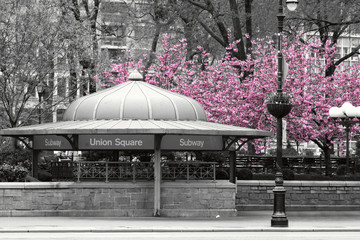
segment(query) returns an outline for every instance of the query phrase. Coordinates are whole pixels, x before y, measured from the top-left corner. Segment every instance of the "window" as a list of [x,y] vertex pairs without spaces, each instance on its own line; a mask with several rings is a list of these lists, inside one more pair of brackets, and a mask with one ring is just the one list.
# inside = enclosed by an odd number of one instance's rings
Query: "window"
[[122,50],[123,49],[108,49],[108,55],[109,59],[113,60],[117,60],[122,57],[123,57],[124,53]]
[[126,3],[124,2],[126,1],[103,1],[101,5],[101,12],[107,13],[111,13],[116,14],[121,13],[119,14],[123,13],[123,14],[129,11]]
[[[351,58],[353,60],[357,60],[358,57],[358,53],[354,54]],[[352,48],[351,51],[355,51],[355,48]]]
[[63,120],[63,116],[65,112],[65,109],[57,109],[56,112],[56,117],[57,121]]
[[102,28],[102,35],[105,36],[120,37],[124,37],[125,35],[125,27],[121,25],[103,25]]
[[[353,38],[351,42],[352,47],[351,51],[355,51],[356,47],[358,47],[360,43],[360,39],[358,38]],[[356,60],[358,59],[358,55],[360,54],[357,53],[352,56],[352,60]]]
[[65,97],[66,91],[66,78],[58,78],[57,89],[57,95],[60,97]]
[[335,59],[339,59],[341,55],[340,56],[341,50],[340,46],[339,48],[338,46],[336,49]]

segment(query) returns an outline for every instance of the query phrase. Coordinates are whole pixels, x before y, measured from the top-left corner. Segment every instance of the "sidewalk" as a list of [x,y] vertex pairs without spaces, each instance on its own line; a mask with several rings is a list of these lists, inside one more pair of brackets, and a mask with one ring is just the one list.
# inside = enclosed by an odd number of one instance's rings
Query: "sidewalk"
[[279,232],[283,231],[304,232],[315,232],[319,231],[326,232],[339,232],[343,231],[352,232],[360,232],[360,211],[306,212],[287,212],[289,223],[289,227],[283,228],[270,226],[272,212],[268,211],[240,211],[238,217],[228,218],[216,217],[218,218],[170,218],[160,217],[134,218],[118,217],[120,218],[82,217],[0,217],[0,233],[8,232],[260,232]]

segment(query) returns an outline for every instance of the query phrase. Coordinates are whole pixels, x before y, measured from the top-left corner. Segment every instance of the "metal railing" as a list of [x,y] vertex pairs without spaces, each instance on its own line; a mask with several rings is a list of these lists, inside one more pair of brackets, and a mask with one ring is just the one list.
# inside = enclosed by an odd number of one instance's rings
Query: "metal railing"
[[[107,162],[99,161],[95,162],[89,161],[79,161],[77,162],[53,162],[51,165],[52,174],[54,179],[75,179],[79,182],[82,180],[103,180],[108,183],[111,180],[130,180],[134,181],[139,180],[150,180],[154,178],[153,162]],[[191,162],[162,162],[161,165],[162,179],[180,180],[216,180],[216,162]]]
[[[303,174],[308,173],[312,171],[321,171],[325,172],[325,160],[323,157],[301,156],[294,156],[286,157],[286,156],[282,158],[284,167],[290,169],[294,170],[297,174]],[[246,168],[250,169],[255,173],[261,173],[274,172],[276,168],[276,156],[269,156],[253,155],[251,156],[238,156],[236,162],[237,168]],[[332,171],[335,171],[340,165],[344,165],[347,159],[343,157],[331,157],[330,162]],[[356,159],[352,158],[350,161],[350,168],[353,169],[356,164]]]
[[74,173],[79,183],[81,179],[104,179],[106,183],[111,179],[123,180],[127,180],[131,179],[134,181],[138,179],[153,179],[153,168],[152,163],[138,163],[108,162],[89,162],[84,161],[80,162],[76,162],[75,173]]
[[184,179],[188,181],[191,180],[207,180],[211,179],[215,181],[216,179],[216,162],[205,162],[193,161],[191,162],[167,162],[162,164],[162,179]]

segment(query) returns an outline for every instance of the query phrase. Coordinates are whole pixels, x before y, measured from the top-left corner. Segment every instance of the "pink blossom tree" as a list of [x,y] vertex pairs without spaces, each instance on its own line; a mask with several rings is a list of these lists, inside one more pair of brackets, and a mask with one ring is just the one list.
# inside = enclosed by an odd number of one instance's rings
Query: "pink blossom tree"
[[[228,54],[214,64],[209,64],[210,55],[198,47],[202,54],[190,61],[186,61],[186,41],[182,40],[176,45],[169,46],[168,41],[169,35],[165,35],[163,41],[163,53],[157,57],[157,64],[152,67],[154,73],[146,76],[148,82],[191,97],[200,102],[207,112],[209,121],[238,126],[268,130],[276,132],[276,119],[267,112],[266,105],[266,98],[271,92],[276,92],[277,82],[277,76],[276,49],[271,39],[257,39],[252,42],[253,48],[253,59],[249,54],[245,61],[241,61]],[[296,38],[284,41],[283,54],[290,67],[282,89],[293,96],[292,102],[294,106],[291,113],[286,117],[288,138],[302,142],[312,141],[323,150],[326,161],[327,169],[326,174],[330,175],[330,155],[334,139],[344,136],[344,131],[329,119],[328,111],[331,106],[339,106],[344,101],[350,101],[355,105],[359,105],[360,80],[359,62],[350,67],[340,66],[332,76],[326,76],[326,72],[336,51],[336,46],[330,44],[321,49],[319,43],[304,44]],[[112,74],[106,73],[102,74],[115,84],[126,81],[129,68],[143,69],[142,61],[137,62],[133,61],[113,66],[112,71],[118,73],[115,79]],[[244,76],[234,69],[240,69],[244,72],[251,72],[251,75]],[[233,51],[236,51],[236,42],[229,47],[234,47]],[[258,145],[258,150],[263,145]]]
[[286,58],[290,66],[289,74],[286,80],[286,88],[288,92],[292,93],[294,97],[293,101],[294,107],[287,119],[288,123],[288,133],[291,138],[300,141],[312,141],[323,151],[326,165],[326,175],[331,175],[330,160],[330,156],[334,141],[337,137],[344,139],[344,131],[340,129],[329,117],[328,112],[331,106],[339,106],[346,101],[350,101],[355,105],[359,105],[359,93],[360,89],[359,74],[359,62],[350,67],[339,66],[333,75],[328,76],[327,72],[329,67],[333,67],[332,63],[336,50],[336,46],[328,42],[324,48],[319,47],[321,43],[313,43],[305,45],[298,41],[287,46],[286,51]]

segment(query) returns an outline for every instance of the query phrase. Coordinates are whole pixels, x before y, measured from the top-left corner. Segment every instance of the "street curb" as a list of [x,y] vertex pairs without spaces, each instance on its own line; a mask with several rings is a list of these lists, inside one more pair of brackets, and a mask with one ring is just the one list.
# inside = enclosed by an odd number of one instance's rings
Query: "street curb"
[[73,233],[102,233],[106,232],[111,233],[134,233],[138,232],[143,233],[166,232],[360,232],[360,228],[322,228],[312,229],[298,228],[294,229],[284,228],[256,228],[252,229],[248,228],[247,229],[241,228],[235,228],[207,229],[179,229],[159,228],[154,229],[30,229],[26,230],[10,229],[0,229],[0,234],[3,233]]

